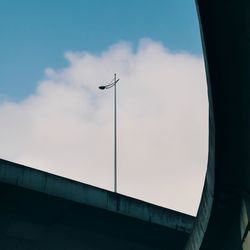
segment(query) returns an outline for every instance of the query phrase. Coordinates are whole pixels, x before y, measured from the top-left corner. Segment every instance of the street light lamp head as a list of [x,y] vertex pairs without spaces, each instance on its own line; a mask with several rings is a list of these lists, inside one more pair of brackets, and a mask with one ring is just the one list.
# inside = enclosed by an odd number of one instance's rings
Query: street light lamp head
[[103,90],[106,89],[106,86],[99,86],[99,89]]

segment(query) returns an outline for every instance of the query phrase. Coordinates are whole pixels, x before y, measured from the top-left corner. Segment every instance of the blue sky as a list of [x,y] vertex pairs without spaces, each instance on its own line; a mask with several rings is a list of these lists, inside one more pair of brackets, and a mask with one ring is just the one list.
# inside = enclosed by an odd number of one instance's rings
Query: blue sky
[[136,0],[130,1],[118,0],[76,0],[72,1],[60,0],[48,0],[38,1],[26,0],[22,1],[14,0],[2,0],[0,4],[0,34],[1,38],[0,55],[0,87],[1,95],[14,100],[20,100],[33,92],[36,87],[37,81],[43,77],[45,67],[52,67],[57,68],[67,65],[63,55],[66,51],[87,51],[95,53],[99,53],[113,44],[121,40],[126,40],[137,46],[139,39],[146,37],[159,41],[173,51],[185,50],[195,54],[201,54],[201,48],[197,18],[194,0]]
[[208,107],[205,74],[198,23],[194,0],[63,0],[45,0],[41,1],[25,0],[1,0],[0,5],[0,105],[0,157],[9,160],[110,190],[113,190],[113,91],[99,91],[98,85],[112,79],[115,72],[120,79],[117,89],[118,180],[118,192],[193,215],[196,213],[203,185],[207,162],[208,128]]

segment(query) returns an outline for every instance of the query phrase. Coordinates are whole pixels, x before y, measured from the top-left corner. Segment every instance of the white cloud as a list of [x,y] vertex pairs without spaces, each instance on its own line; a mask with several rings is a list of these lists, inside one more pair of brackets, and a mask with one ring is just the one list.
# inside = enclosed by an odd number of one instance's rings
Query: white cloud
[[207,147],[208,107],[203,59],[185,52],[181,53],[173,53],[159,43],[143,38],[135,52],[128,43],[122,42],[111,47],[100,55],[95,55],[88,53],[68,52],[65,56],[69,63],[68,67],[61,69],[46,69],[45,79],[38,83],[37,91],[31,96],[19,103],[6,101],[0,104],[0,114],[1,118],[0,131],[1,142],[0,147],[1,157],[47,171],[108,189],[113,189],[113,90],[100,91],[97,86],[112,79],[114,72],[118,74],[120,81],[117,87],[118,121],[118,188],[119,192],[187,213],[195,214],[199,201],[203,184],[207,160]]

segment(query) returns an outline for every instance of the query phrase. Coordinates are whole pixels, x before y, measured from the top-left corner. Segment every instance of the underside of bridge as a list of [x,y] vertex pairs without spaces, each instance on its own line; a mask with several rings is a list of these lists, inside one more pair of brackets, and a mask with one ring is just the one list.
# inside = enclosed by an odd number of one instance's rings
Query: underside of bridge
[[236,0],[197,0],[197,6],[200,22],[206,68],[210,109],[209,140],[209,154],[207,174],[202,198],[194,230],[185,249],[195,249],[210,250],[214,249],[231,250],[250,249],[249,222],[250,168],[250,66],[249,62],[250,42],[250,0]]
[[89,250],[126,250],[130,249],[143,250],[150,250],[165,249],[167,245],[171,250],[182,250],[192,229],[194,218],[190,216],[122,195],[71,180],[7,161],[0,160],[0,249],[7,250],[80,250],[84,249]]

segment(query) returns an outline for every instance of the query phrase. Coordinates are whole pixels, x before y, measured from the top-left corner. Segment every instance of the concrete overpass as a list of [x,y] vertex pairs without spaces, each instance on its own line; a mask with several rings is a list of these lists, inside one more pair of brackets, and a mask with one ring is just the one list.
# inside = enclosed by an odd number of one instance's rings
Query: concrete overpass
[[0,249],[7,250],[76,250],[80,249],[93,250],[97,249],[122,250],[134,249],[141,250],[149,250],[166,249],[166,245],[172,250],[182,250],[193,227],[193,217],[122,195],[54,175],[0,159],[0,197],[1,201],[0,210]]
[[220,250],[233,250],[250,249],[249,223],[250,171],[250,57],[250,0],[196,0],[201,28],[203,47],[205,59],[208,86],[209,106],[209,155],[207,173],[203,194],[194,228],[185,249]]

